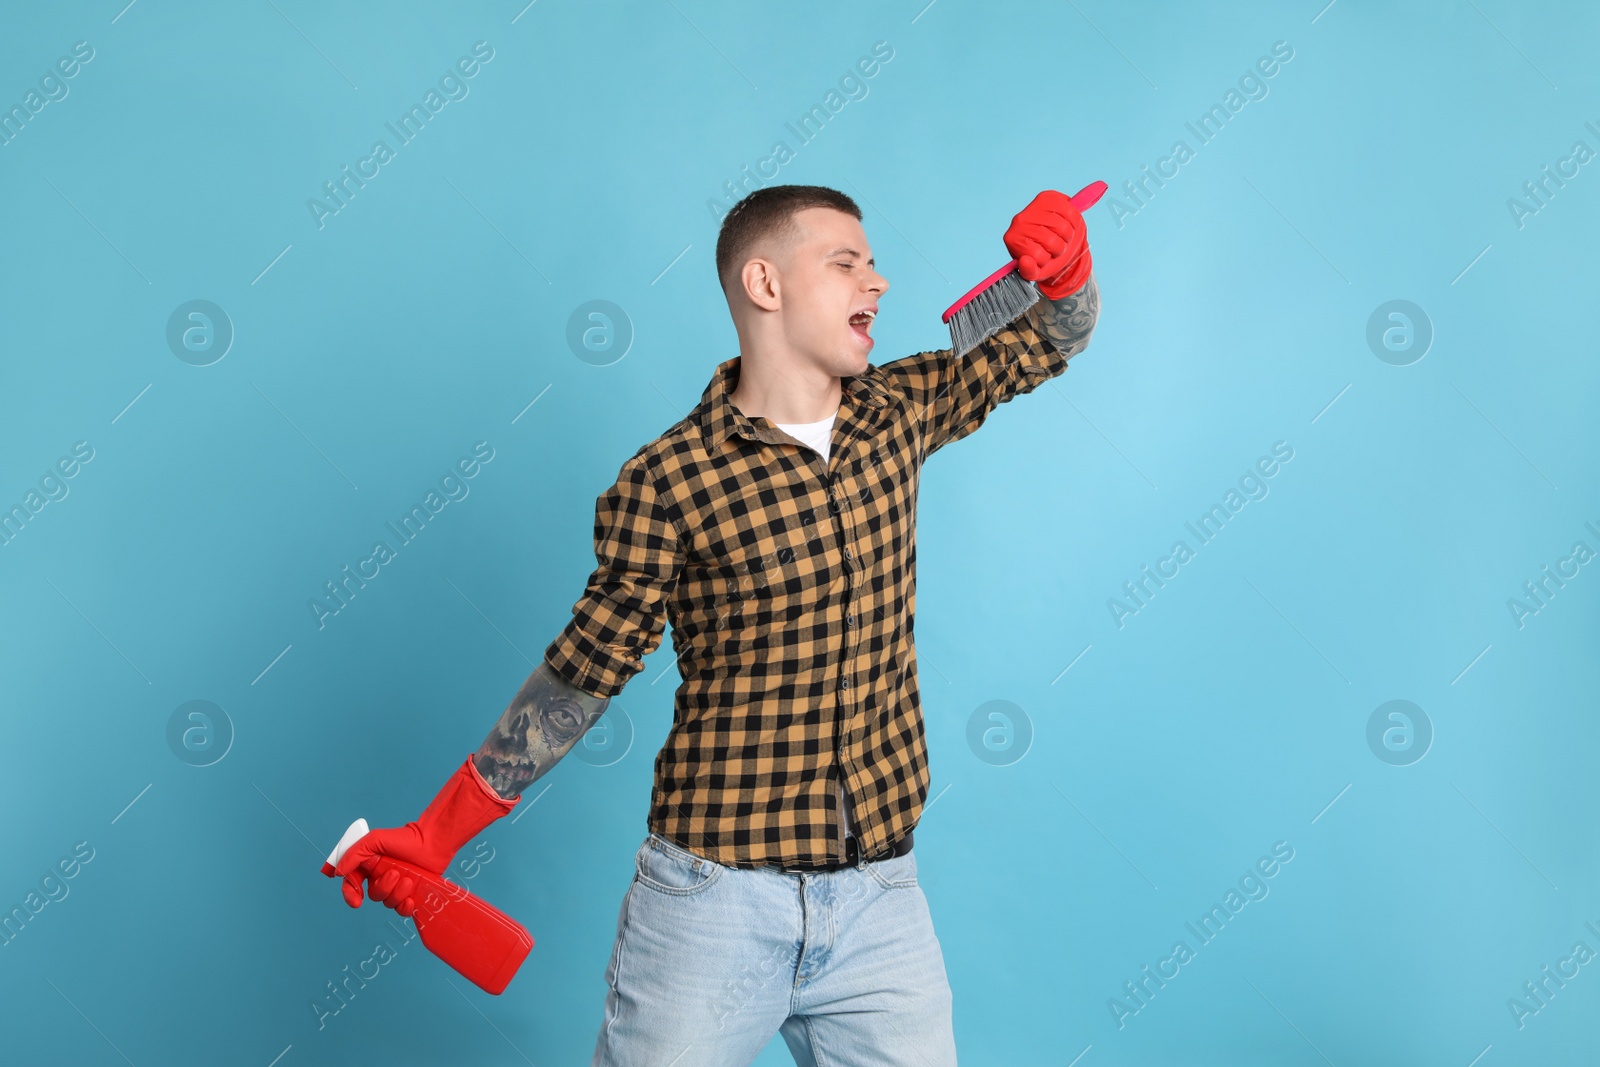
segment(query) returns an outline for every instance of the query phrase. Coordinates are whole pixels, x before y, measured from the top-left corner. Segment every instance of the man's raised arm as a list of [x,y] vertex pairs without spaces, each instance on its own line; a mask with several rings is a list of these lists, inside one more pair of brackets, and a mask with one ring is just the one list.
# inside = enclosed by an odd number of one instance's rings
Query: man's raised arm
[[1087,348],[1099,314],[1100,296],[1092,271],[1078,290],[1054,300],[1043,296],[1018,318],[959,359],[948,349],[922,352],[881,365],[880,370],[918,410],[923,429],[925,456],[976,431],[999,405],[1032,391],[1045,381],[1064,372],[1070,358]]
[[1035,313],[1042,331],[1051,341],[1069,359],[1087,347],[1099,315],[1100,298],[1095,278],[1092,271],[1083,286],[1075,292],[1058,299],[1042,297],[1029,311]]

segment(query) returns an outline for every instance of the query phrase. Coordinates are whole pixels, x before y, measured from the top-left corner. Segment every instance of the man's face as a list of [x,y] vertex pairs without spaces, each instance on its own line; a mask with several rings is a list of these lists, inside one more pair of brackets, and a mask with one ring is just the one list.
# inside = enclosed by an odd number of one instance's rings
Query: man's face
[[793,217],[801,232],[779,265],[784,333],[791,346],[811,363],[838,377],[861,374],[867,367],[873,342],[870,333],[873,323],[867,312],[875,312],[888,283],[874,268],[872,253],[860,222],[851,215],[831,208],[814,207],[802,210]]

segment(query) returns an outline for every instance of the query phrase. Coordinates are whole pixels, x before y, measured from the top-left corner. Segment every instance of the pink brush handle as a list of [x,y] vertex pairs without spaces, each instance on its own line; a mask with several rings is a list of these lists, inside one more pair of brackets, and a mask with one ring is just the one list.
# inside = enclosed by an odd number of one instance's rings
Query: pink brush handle
[[[948,323],[950,319],[978,295],[1018,267],[1019,260],[1013,259],[970,290],[943,313],[942,321]],[[1081,213],[1086,211],[1098,201],[1108,188],[1104,181],[1095,181],[1070,197],[1073,207]]]

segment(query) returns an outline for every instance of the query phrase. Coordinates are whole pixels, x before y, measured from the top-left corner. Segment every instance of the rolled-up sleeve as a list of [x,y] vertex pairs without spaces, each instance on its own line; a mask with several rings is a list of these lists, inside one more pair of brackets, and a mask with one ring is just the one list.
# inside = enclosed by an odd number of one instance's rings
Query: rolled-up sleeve
[[1040,319],[1042,300],[960,359],[953,358],[953,348],[919,353],[884,364],[879,368],[890,384],[900,390],[910,403],[921,412],[926,455],[977,430],[998,405],[1033,390],[1045,381],[1064,372],[1069,358],[1047,335]]
[[622,466],[615,484],[597,497],[594,528],[596,566],[581,597],[572,608],[573,617],[545,651],[548,665],[584,692],[601,697],[614,697],[643,666],[643,657],[660,646],[665,622],[665,607],[681,572],[685,554],[679,536],[660,499],[642,450]]

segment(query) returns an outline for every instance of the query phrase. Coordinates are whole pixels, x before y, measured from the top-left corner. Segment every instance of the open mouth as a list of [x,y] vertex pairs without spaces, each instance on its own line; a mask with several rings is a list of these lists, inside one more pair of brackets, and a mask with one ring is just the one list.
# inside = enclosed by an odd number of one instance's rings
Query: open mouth
[[852,329],[863,342],[870,347],[874,342],[870,335],[870,330],[876,314],[875,310],[864,310],[850,316],[849,323]]

